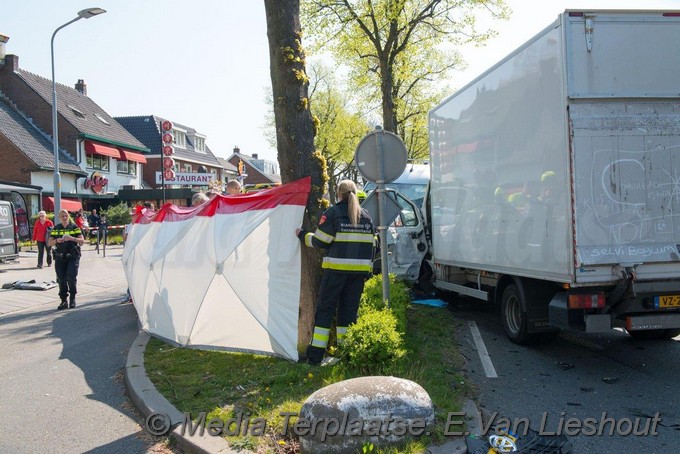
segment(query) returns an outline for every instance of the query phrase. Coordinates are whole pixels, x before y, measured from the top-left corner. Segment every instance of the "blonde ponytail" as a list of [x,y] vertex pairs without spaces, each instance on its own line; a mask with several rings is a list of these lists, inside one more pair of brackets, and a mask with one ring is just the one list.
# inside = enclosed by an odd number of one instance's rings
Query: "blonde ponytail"
[[355,183],[350,180],[343,180],[338,185],[337,193],[342,200],[347,200],[348,204],[348,216],[352,225],[357,226],[359,222],[361,211],[360,205],[356,193],[357,189]]

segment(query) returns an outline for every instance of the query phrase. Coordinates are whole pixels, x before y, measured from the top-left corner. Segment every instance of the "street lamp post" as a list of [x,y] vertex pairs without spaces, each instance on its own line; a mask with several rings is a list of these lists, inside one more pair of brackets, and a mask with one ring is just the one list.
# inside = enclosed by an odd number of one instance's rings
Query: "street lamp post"
[[58,31],[71,24],[83,18],[88,19],[94,16],[105,13],[107,11],[101,8],[96,7],[84,9],[78,12],[78,16],[57,28],[52,35],[51,42],[51,57],[52,87],[53,91],[52,96],[52,135],[54,159],[54,173],[53,177],[54,191],[54,214],[58,213],[61,208],[61,178],[59,168],[58,122],[55,72],[54,55],[54,40]]

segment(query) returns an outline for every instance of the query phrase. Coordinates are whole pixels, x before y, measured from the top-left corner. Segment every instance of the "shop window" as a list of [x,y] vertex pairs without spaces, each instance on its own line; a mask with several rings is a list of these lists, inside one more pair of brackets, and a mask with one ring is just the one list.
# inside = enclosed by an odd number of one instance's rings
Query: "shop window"
[[106,171],[108,172],[109,168],[109,157],[100,155],[88,154],[86,156],[86,165],[87,169]]
[[117,173],[120,174],[130,175],[137,176],[137,162],[120,160],[117,163]]

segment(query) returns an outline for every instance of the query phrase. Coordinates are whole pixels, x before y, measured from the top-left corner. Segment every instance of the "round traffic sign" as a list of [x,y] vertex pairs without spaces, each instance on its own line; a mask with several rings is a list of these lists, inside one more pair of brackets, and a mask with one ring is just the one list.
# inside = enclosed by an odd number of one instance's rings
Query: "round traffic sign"
[[[407,162],[408,152],[402,140],[395,134],[389,131],[377,130],[368,134],[362,139],[357,148],[355,154],[355,162],[360,173],[368,180],[374,182],[379,182],[382,165],[383,179],[385,183],[391,182],[398,178],[406,168]],[[378,148],[382,146],[382,162],[380,162],[378,155]]]

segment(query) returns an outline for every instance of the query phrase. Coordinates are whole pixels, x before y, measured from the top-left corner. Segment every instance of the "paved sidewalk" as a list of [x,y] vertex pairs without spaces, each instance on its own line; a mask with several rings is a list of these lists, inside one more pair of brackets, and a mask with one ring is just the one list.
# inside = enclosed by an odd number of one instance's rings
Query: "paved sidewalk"
[[[119,293],[122,300],[125,296],[127,284],[121,261],[123,246],[107,246],[105,258],[101,249],[98,255],[93,246],[85,245],[82,249],[82,254],[78,276],[78,287],[77,301],[82,298],[91,299],[97,293],[104,291],[114,295]],[[48,267],[45,261],[42,269],[37,269],[37,246],[32,251],[24,249],[16,261],[8,263],[0,263],[0,285],[20,280],[36,280],[36,282],[51,281],[56,281],[54,267]],[[34,290],[0,289],[0,316],[19,311],[39,306],[52,304],[56,307],[59,303],[58,285],[46,291]]]

